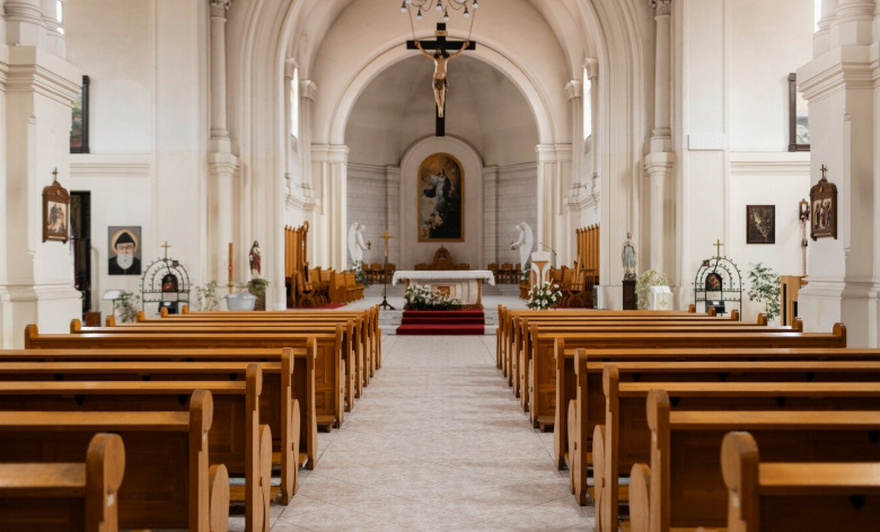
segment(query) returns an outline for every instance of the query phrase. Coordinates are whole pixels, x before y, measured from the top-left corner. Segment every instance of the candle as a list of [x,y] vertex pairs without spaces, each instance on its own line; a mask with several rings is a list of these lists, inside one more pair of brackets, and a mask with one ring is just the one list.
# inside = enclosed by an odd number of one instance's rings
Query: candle
[[233,282],[233,243],[229,241],[228,262],[228,275],[230,287]]

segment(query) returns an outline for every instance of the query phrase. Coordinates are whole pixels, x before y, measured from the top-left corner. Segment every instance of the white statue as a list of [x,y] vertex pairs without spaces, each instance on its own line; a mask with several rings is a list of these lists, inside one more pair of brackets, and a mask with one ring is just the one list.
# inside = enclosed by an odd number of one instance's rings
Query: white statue
[[533,249],[534,239],[533,233],[531,227],[524,221],[515,226],[518,232],[517,237],[511,244],[511,250],[519,250],[520,261],[519,261],[522,266],[529,262],[529,258]]
[[353,263],[356,264],[363,261],[363,250],[367,250],[370,246],[365,243],[363,233],[365,229],[365,225],[355,222],[350,227],[348,234],[348,244],[351,257]]
[[636,268],[637,260],[637,255],[632,238],[632,233],[628,231],[626,240],[623,245],[621,257],[624,270],[624,279],[635,279],[637,276]]

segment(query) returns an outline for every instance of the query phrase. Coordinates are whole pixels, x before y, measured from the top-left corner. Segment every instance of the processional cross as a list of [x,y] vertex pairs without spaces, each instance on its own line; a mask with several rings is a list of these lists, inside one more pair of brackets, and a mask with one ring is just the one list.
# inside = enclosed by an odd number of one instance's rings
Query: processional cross
[[384,240],[384,253],[383,276],[383,301],[380,305],[380,308],[392,310],[396,310],[387,301],[388,261],[388,250],[389,240],[394,237],[389,233],[386,227],[384,234],[378,237]]
[[[445,107],[447,87],[447,78],[446,69],[448,61],[466,50],[475,50],[477,44],[472,41],[447,41],[446,37],[448,34],[445,23],[437,23],[437,28],[435,33],[436,39],[432,41],[424,40],[407,40],[407,50],[419,50],[424,54],[433,58],[435,65],[435,70],[433,78],[433,86],[437,111],[436,118],[435,135],[439,137],[445,136]],[[426,52],[426,50],[435,50],[433,54]],[[450,56],[449,50],[453,52]]]

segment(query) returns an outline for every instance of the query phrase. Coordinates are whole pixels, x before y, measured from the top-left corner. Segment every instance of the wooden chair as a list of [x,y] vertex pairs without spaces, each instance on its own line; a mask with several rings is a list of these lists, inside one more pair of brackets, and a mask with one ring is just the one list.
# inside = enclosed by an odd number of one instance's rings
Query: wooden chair
[[499,272],[501,277],[501,282],[506,284],[511,282],[513,271],[513,265],[510,263],[502,263],[501,267]]
[[382,264],[378,263],[372,263],[370,266],[370,274],[368,277],[371,282],[377,283],[382,281],[382,276],[385,275],[385,272]]

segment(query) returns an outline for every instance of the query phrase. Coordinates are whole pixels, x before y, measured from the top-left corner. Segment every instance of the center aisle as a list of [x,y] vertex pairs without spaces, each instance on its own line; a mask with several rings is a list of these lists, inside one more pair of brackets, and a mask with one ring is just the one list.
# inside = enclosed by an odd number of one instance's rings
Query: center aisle
[[315,471],[302,471],[300,490],[288,507],[272,504],[273,532],[307,531],[524,531],[593,530],[593,507],[579,508],[568,489],[568,471],[556,472],[552,459],[552,434],[534,432],[495,365],[495,336],[383,336],[383,366],[347,418],[341,430],[319,435],[320,457]]

